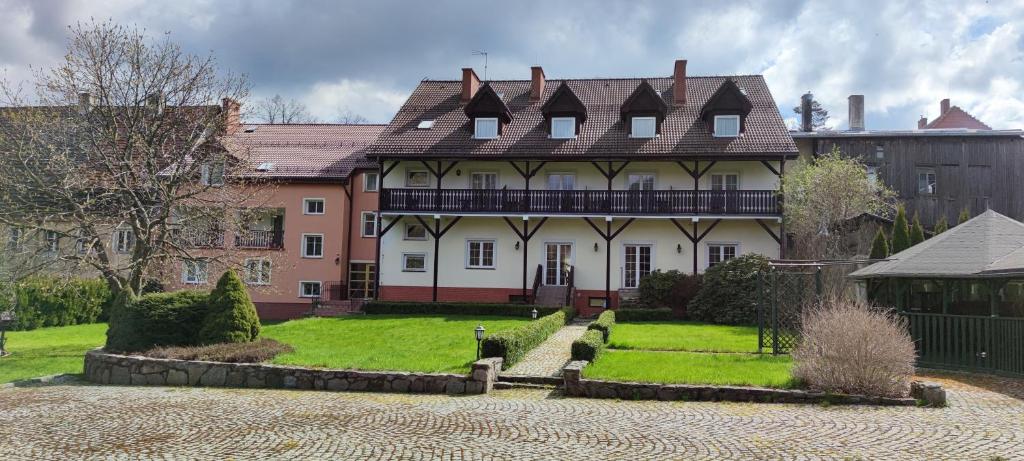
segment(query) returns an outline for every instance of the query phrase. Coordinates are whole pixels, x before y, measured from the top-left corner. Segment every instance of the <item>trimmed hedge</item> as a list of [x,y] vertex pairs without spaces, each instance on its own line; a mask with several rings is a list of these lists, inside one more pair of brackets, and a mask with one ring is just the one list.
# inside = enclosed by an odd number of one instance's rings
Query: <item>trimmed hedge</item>
[[30,330],[42,327],[64,326],[97,322],[103,320],[113,300],[111,292],[105,281],[98,279],[85,279],[67,280],[48,277],[33,277],[13,284],[0,287],[0,311],[9,310],[12,298],[17,319],[11,330]]
[[521,360],[531,350],[539,345],[551,335],[557,331],[573,318],[574,312],[573,308],[567,307],[547,316],[541,317],[537,320],[516,328],[488,335],[482,341],[482,357],[501,357],[504,361],[503,365],[506,369]]
[[600,314],[596,320],[588,325],[588,330],[595,330],[601,332],[603,341],[607,342],[616,321],[616,313],[611,310],[606,310]]
[[538,318],[550,315],[560,310],[556,307],[538,306],[522,304],[470,303],[440,302],[436,303],[414,302],[399,302],[373,301],[365,304],[363,308],[364,312],[371,315],[406,314],[472,315],[486,315],[524,317],[530,317],[532,310],[536,308],[538,312]]
[[121,352],[135,352],[144,351],[157,346],[193,346],[198,344],[198,333],[209,310],[209,293],[202,291],[186,291],[150,294],[137,298],[128,292],[117,300],[112,307],[106,345],[107,350]]
[[605,347],[605,343],[601,330],[590,329],[581,337],[572,343],[571,350],[572,360],[584,360],[592,362],[602,353]]
[[673,310],[670,308],[658,308],[654,309],[644,308],[637,308],[635,309],[620,309],[616,310],[616,319],[620,322],[662,321],[668,321],[677,320]]

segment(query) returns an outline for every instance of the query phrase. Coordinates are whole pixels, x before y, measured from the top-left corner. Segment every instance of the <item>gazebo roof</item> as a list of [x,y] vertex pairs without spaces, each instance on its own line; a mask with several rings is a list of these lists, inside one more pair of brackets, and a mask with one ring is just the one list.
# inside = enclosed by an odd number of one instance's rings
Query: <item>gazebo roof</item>
[[890,256],[888,260],[879,262],[853,272],[850,276],[856,278],[897,277],[918,278],[964,278],[1004,276],[1011,273],[1024,273],[1024,224],[1001,214],[989,210],[965,222],[908,249]]

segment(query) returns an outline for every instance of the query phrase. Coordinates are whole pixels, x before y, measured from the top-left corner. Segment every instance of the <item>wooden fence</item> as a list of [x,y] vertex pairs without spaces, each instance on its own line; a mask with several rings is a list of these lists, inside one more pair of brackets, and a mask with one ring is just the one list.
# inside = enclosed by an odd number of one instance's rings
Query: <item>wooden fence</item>
[[1015,318],[915,313],[904,313],[918,352],[918,365],[922,367],[952,369],[1024,376],[1024,318]]

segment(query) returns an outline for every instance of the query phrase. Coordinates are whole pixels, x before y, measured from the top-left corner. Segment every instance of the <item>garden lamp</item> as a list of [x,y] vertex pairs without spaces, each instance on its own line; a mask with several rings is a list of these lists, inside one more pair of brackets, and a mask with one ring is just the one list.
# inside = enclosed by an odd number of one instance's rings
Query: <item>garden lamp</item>
[[6,340],[5,333],[7,328],[15,322],[16,316],[13,311],[0,312],[0,357],[7,355],[9,355],[5,348]]
[[533,320],[536,320],[538,316],[538,312],[536,308],[534,308],[533,310],[532,308],[531,315]]
[[478,325],[475,329],[475,336],[477,343],[477,352],[476,357],[479,361],[481,354],[481,343],[485,333],[485,329],[482,325]]

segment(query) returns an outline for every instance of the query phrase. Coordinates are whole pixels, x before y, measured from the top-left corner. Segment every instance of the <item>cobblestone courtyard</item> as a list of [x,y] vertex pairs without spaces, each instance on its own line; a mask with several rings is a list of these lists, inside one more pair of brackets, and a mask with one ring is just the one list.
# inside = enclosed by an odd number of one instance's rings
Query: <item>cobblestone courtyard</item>
[[459,397],[356,393],[63,385],[0,389],[0,459],[164,458],[187,459],[648,459],[997,459],[1024,459],[1024,384],[1014,381],[956,377],[941,381],[950,389],[951,405],[947,409],[821,406],[683,402],[676,403],[570,399],[545,390],[507,390],[485,396]]

